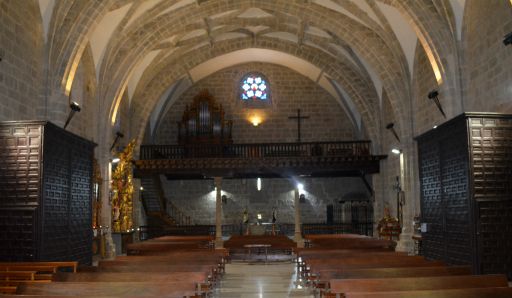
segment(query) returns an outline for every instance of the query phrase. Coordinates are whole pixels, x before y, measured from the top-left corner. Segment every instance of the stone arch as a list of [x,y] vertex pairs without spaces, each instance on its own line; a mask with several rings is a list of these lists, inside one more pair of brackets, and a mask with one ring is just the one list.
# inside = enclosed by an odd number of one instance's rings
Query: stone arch
[[[357,36],[348,30],[349,25],[355,25],[348,18],[343,16],[334,24],[326,22],[325,18],[318,17],[319,14],[317,10],[325,11],[322,8],[312,9],[311,6],[305,6],[293,4],[291,10],[301,16],[307,17],[310,22],[328,28],[333,28],[334,34],[338,34],[345,40],[356,47],[362,52],[364,57],[368,59],[371,64],[376,66],[377,70],[382,78],[384,78],[385,86],[390,94],[402,122],[410,117],[410,110],[402,106],[409,106],[408,86],[405,79],[396,70],[391,52],[388,56],[382,54],[390,51],[381,44],[378,36],[363,28],[361,34]],[[149,30],[156,33],[152,36],[146,36],[141,42],[137,42],[138,45],[147,45],[145,50],[142,46],[131,52],[131,55],[116,55],[112,62],[113,69],[111,71],[109,77],[115,77],[122,76],[116,79],[117,83],[111,84],[111,86],[121,86],[123,79],[122,75],[129,72],[130,65],[129,61],[137,61],[137,54],[142,55],[156,45],[151,45],[150,40],[159,40],[160,37],[164,36],[169,29],[161,29]],[[278,11],[285,11],[284,6],[286,6],[286,12],[290,11],[290,4],[281,2],[268,4],[268,1],[260,1],[255,5],[254,1],[240,1],[235,4],[231,3],[222,5],[214,8],[219,12],[226,11],[235,8],[241,8],[253,6],[262,7],[265,9],[274,9]],[[183,20],[186,27],[187,13],[181,18],[173,19],[174,24],[178,24]],[[159,22],[155,20],[150,25],[164,27],[168,25],[165,21]],[[200,6],[205,7],[204,10],[210,13],[216,13],[205,3]],[[105,98],[113,98],[120,92],[114,91]],[[202,12],[190,11],[195,17]],[[134,37],[141,34],[138,30],[134,30]],[[126,68],[120,68],[115,65],[122,65],[125,63]],[[310,14],[304,14],[303,10],[309,10]],[[128,40],[131,36],[125,36],[124,39]],[[124,48],[121,41],[119,48]],[[373,41],[368,36],[374,37]],[[327,14],[333,14],[329,10]],[[312,60],[318,57],[311,57]]]
[[448,20],[438,14],[430,3],[419,1],[406,2],[398,0],[391,0],[386,2],[388,2],[399,10],[410,23],[418,38],[429,60],[443,97],[448,116],[453,116],[461,112],[463,108],[460,81],[461,74],[460,70],[459,55],[456,38],[456,31],[451,31],[447,24]]
[[[136,104],[132,107],[139,112],[134,116],[134,123],[140,123],[139,129],[134,129],[138,139],[142,139],[144,130],[144,126],[151,112],[154,103],[165,90],[169,86],[178,78],[182,77],[187,71],[185,67],[180,67],[182,63],[190,66],[190,63],[184,57],[180,57],[181,64],[174,60],[168,63],[174,67],[168,68],[164,71],[152,76],[153,78],[148,85],[142,87],[136,91],[136,96],[132,102]],[[350,91],[351,95],[359,99],[359,102],[364,103],[364,99],[360,94],[364,94],[370,97],[376,97],[375,92],[370,92],[363,90],[368,86],[363,82],[355,82],[358,80],[349,80],[356,78],[358,74],[351,73],[352,76],[342,73],[343,69],[342,65],[338,64],[331,65],[331,69],[326,67],[329,62],[333,64],[332,61],[324,61],[320,65],[325,71],[342,82],[345,81],[344,85],[348,86],[352,85]],[[247,47],[251,47],[253,43],[240,43],[236,49],[233,45],[226,44],[231,50],[242,49]],[[374,124],[369,130],[373,132],[372,136],[374,140],[378,140],[378,136],[374,130],[376,126]],[[371,115],[366,111],[365,116],[370,127],[373,118],[369,117]],[[193,52],[187,56],[196,59],[199,54]],[[209,53],[210,56],[201,57],[201,59],[207,61],[211,55],[216,55],[216,53]],[[140,103],[140,99],[144,99],[144,104]],[[279,50],[279,48],[268,47],[275,50]],[[223,49],[218,51],[223,54]],[[269,42],[264,42],[268,46]]]

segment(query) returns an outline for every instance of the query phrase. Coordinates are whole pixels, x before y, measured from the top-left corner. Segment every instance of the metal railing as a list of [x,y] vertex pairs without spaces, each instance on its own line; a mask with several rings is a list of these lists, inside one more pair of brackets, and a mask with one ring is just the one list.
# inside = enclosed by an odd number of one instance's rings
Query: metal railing
[[371,141],[339,141],[337,142],[277,143],[247,144],[201,145],[142,145],[140,152],[140,160],[167,159],[204,158],[256,158],[279,157],[327,156],[366,156],[371,155]]
[[[356,222],[352,223],[338,223],[334,224],[316,223],[302,224],[302,235],[317,234],[357,234],[369,236],[373,236],[373,222]],[[140,228],[139,238],[141,241],[165,235],[208,235],[215,236],[215,225],[180,225],[182,226],[166,227],[165,229],[156,227],[142,226]],[[241,224],[224,224],[222,227],[222,233],[225,237],[233,235],[241,235],[245,233],[245,227]],[[274,230],[280,235],[293,236],[295,225],[292,223],[277,223]]]

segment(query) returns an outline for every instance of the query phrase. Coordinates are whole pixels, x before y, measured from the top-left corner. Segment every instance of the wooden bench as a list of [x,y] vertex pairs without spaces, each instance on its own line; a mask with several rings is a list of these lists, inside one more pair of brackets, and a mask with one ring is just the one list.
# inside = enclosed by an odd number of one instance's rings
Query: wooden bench
[[188,241],[211,241],[215,240],[215,236],[203,235],[198,235],[194,236],[165,236],[149,239],[145,242],[171,242],[175,241],[179,242]]
[[508,298],[512,297],[512,288],[506,287],[493,287],[489,288],[482,288],[460,289],[429,290],[411,291],[387,292],[377,292],[369,293],[365,292],[361,293],[346,293],[344,298]]
[[411,264],[416,263],[425,263],[432,262],[427,260],[421,256],[410,256],[396,255],[393,254],[389,255],[357,255],[342,257],[334,257],[309,258],[304,261],[307,266],[318,266],[331,265],[332,268],[345,266],[370,263],[404,263],[410,262]]
[[[28,266],[47,266],[59,268],[72,268],[73,272],[77,272],[78,262],[74,261],[62,261],[50,262],[46,262],[42,261],[44,262],[0,262],[0,268],[11,268]],[[2,270],[5,271],[11,271],[9,270]],[[18,271],[20,270],[15,270]]]
[[342,270],[323,270],[318,272],[318,277],[323,280],[338,279],[353,279],[376,278],[385,278],[408,277],[438,276],[459,275],[471,275],[471,268],[468,266],[439,266],[437,267],[407,267],[385,268],[350,269]]
[[0,286],[0,294],[16,294],[17,290],[17,286]]
[[310,270],[306,270],[304,274],[312,273],[317,274],[321,271],[328,270],[337,270],[342,272],[348,270],[356,269],[375,268],[385,268],[408,267],[436,267],[445,266],[445,263],[440,261],[414,260],[402,260],[384,259],[379,261],[372,261],[346,262],[339,260],[335,262],[330,263],[308,264]]
[[98,282],[50,282],[52,283],[28,284],[20,284],[17,290],[17,294],[32,295],[52,295],[85,296],[117,296],[122,297],[133,296],[158,297],[171,297],[196,296],[197,285],[192,282],[163,283],[155,282],[110,282],[106,283]]
[[331,279],[329,282],[330,292],[336,294],[342,294],[360,292],[376,292],[399,291],[433,290],[444,289],[482,288],[491,287],[508,287],[508,282],[505,275],[467,275],[465,276],[452,276],[430,277],[417,277],[395,278],[355,279]]
[[8,281],[11,280],[35,280],[36,271],[0,271],[0,279]]
[[373,249],[380,248],[392,250],[396,247],[396,242],[391,240],[378,239],[374,238],[360,238],[356,237],[350,238],[338,237],[340,238],[326,238],[308,239],[308,247],[318,249],[326,248],[327,249]]
[[471,275],[471,268],[468,266],[455,266],[451,267],[445,266],[440,266],[436,267],[408,267],[386,268],[353,269],[337,270],[324,270],[320,271],[316,274],[312,275],[306,277],[308,282],[312,284],[316,289],[323,289],[328,288],[329,280],[334,279],[354,279],[377,278],[415,277],[433,276],[466,275]]
[[145,272],[142,274],[138,272],[98,272],[68,273],[60,272],[54,275],[54,281],[67,282],[130,282],[134,281],[149,282],[171,282],[192,281],[198,283],[204,283],[208,281],[208,274],[204,272],[195,272],[191,271],[189,272]]
[[205,272],[210,272],[217,267],[214,265],[190,265],[184,264],[180,265],[166,264],[143,264],[145,263],[137,264],[129,263],[127,264],[115,264],[103,265],[98,268],[99,272],[137,272],[135,271],[144,272],[198,272],[196,271]]

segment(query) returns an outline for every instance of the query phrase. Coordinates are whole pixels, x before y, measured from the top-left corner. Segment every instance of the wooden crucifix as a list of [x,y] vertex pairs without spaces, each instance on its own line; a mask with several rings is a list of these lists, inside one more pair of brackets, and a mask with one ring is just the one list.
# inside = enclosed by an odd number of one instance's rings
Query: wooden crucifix
[[309,119],[309,116],[301,116],[301,109],[297,109],[297,116],[290,116],[287,118],[292,119],[297,119],[297,135],[298,133],[297,142],[300,143],[301,141],[301,120],[304,119]]

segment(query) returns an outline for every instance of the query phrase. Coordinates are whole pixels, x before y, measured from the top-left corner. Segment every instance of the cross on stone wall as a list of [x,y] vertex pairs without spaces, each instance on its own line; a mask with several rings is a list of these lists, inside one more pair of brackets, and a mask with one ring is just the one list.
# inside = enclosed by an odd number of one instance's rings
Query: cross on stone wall
[[297,133],[298,137],[297,138],[297,142],[301,143],[301,120],[304,119],[309,119],[309,116],[301,116],[301,109],[297,109],[297,116],[289,116],[288,119],[297,119]]

